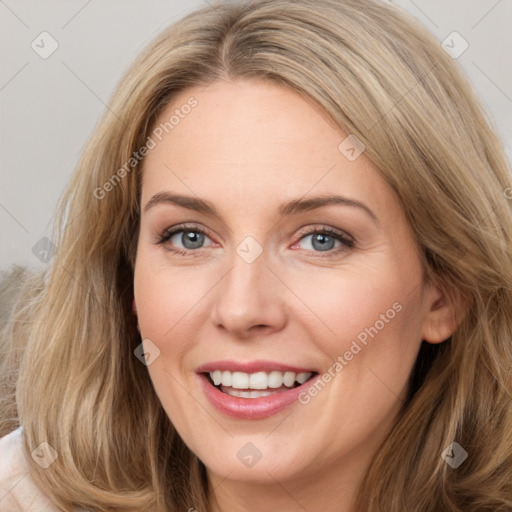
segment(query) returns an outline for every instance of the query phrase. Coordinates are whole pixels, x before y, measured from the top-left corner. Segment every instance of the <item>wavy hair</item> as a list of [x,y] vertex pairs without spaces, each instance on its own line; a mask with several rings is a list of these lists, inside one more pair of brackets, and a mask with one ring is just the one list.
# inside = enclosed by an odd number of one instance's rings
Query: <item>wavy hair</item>
[[[95,510],[174,512],[195,508],[199,512],[210,511],[205,467],[182,441],[159,402],[146,368],[133,354],[141,341],[131,307],[139,219],[142,160],[126,164],[146,141],[160,113],[178,93],[194,85],[206,85],[221,77],[267,79],[291,88],[319,105],[342,131],[356,135],[401,202],[420,251],[426,280],[438,284],[458,304],[466,304],[462,321],[449,339],[438,345],[423,344],[411,377],[409,396],[365,476],[359,492],[357,512],[441,512],[502,512],[512,509],[512,212],[504,192],[512,180],[501,142],[460,68],[424,27],[392,5],[374,0],[256,0],[245,2],[218,2],[195,12],[163,31],[140,55],[124,75],[88,143],[60,203],[54,236],[58,249],[37,293],[29,286],[25,304],[12,316],[8,344],[23,355],[16,384],[16,400],[31,476],[64,511],[75,504]],[[44,440],[60,454],[48,469],[42,469],[29,455]],[[469,453],[466,461],[455,470],[445,463],[440,454],[455,440]]]

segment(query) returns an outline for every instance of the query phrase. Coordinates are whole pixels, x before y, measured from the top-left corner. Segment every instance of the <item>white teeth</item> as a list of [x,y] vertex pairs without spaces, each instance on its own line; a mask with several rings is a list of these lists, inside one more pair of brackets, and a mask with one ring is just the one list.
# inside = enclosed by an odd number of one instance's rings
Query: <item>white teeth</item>
[[231,388],[231,389],[225,391],[225,393],[235,397],[250,398],[258,398],[266,396],[273,394],[273,392],[269,391],[256,390],[246,391]]
[[288,387],[292,387],[295,381],[296,374],[292,372],[286,372],[284,375],[283,380],[284,384]]
[[305,373],[298,373],[296,377],[296,381],[300,383],[298,384],[301,384],[305,382],[309,379],[312,374],[311,373],[307,373],[303,372]]
[[232,380],[231,387],[238,389],[248,389],[249,387],[249,374],[241,372],[233,372],[231,376]]
[[223,371],[225,372],[222,372],[222,379],[221,381],[223,385],[227,386],[231,386],[232,380],[231,372],[227,371]]
[[283,373],[279,371],[272,371],[268,376],[268,387],[273,388],[278,388],[282,386],[283,384]]
[[272,371],[268,373],[262,371],[249,374],[244,372],[233,372],[216,370],[208,373],[215,386],[221,385],[225,387],[230,387],[241,390],[253,389],[254,390],[264,390],[269,388],[276,389],[284,386],[292,388],[296,381],[300,384],[304,383],[312,376],[312,372],[306,372],[298,373],[290,372]]
[[249,388],[252,389],[259,390],[263,390],[267,388],[268,387],[267,382],[267,376],[265,372],[256,372],[258,373],[250,374],[249,381]]
[[217,370],[213,372],[210,372],[210,376],[216,386],[220,384],[222,381],[222,372],[218,370]]

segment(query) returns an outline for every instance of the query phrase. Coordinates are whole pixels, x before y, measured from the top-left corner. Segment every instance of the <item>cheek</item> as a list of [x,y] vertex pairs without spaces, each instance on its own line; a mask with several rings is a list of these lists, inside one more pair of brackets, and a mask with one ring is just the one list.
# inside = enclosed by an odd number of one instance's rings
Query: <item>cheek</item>
[[175,268],[157,261],[147,252],[142,249],[138,254],[134,278],[134,292],[138,313],[138,318],[142,339],[149,339],[159,349],[159,355],[147,368],[155,391],[167,414],[177,428],[182,432],[194,431],[190,418],[201,416],[201,411],[196,403],[190,400],[190,396],[184,389],[183,361],[195,342],[200,337],[195,334],[201,323],[208,319],[202,315],[201,300],[212,286],[204,277],[200,278],[197,273],[181,268]]
[[345,375],[340,379],[334,379],[340,391],[350,391],[355,396],[360,394],[368,399],[374,390],[388,387],[398,394],[404,390],[421,342],[421,311],[419,297],[420,290],[413,285],[421,277],[415,266],[409,267],[408,272],[400,271],[399,266],[383,263],[361,271],[344,269],[337,274],[331,270],[323,276],[318,272],[314,279],[294,279],[294,292],[300,297],[306,297],[307,309],[297,310],[293,316],[310,335],[325,357],[325,372],[331,371],[332,375]]
[[[182,267],[173,267],[163,262],[161,258],[157,261],[142,250],[137,260],[134,279],[134,292],[138,313],[138,319],[142,337],[151,339],[158,347],[163,355],[173,356],[186,350],[189,346],[190,341],[196,339],[194,332],[203,322],[207,321],[207,312],[202,305],[206,296],[213,286],[218,278],[206,269],[200,271]],[[169,361],[180,361],[175,357],[171,357]]]
[[294,284],[293,292],[303,301],[301,305],[296,301],[298,307],[302,307],[301,314],[296,313],[293,319],[308,323],[308,330],[324,339],[334,349],[340,348],[340,340],[347,342],[377,323],[378,330],[383,330],[402,314],[396,310],[401,310],[408,291],[400,278],[392,272],[386,272],[376,264],[371,270],[359,271],[352,269],[329,270],[323,274],[318,272],[312,277],[288,276]]

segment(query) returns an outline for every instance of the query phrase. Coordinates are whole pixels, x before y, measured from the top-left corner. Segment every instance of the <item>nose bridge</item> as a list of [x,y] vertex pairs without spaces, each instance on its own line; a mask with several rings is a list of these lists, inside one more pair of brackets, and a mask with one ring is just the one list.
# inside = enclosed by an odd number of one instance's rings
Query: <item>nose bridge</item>
[[272,329],[280,327],[285,318],[282,300],[282,293],[279,293],[279,281],[267,267],[268,258],[262,246],[252,237],[247,237],[234,249],[230,262],[230,269],[220,283],[215,298],[215,303],[213,307],[213,320],[216,325],[221,326],[239,336],[244,336],[254,326],[266,326]]

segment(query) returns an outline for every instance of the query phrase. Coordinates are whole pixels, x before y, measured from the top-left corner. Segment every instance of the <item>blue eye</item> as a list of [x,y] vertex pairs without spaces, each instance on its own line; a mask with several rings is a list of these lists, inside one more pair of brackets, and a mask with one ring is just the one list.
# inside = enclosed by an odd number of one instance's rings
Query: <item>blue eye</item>
[[[207,237],[205,231],[195,226],[187,228],[183,226],[181,226],[174,229],[165,231],[159,238],[158,243],[160,244],[164,244],[171,241],[177,235],[182,235],[176,238],[183,244],[183,248],[170,248],[174,251],[180,254],[186,254],[190,251],[203,248],[202,245]],[[174,245],[173,243],[168,245]]]
[[[206,239],[211,240],[203,229],[197,226],[184,226],[182,225],[165,231],[160,235],[157,243],[167,245],[170,250],[181,255],[191,255],[194,253],[200,253],[196,250],[205,248],[204,244]],[[310,244],[311,249],[306,249],[319,253],[327,253],[326,256],[330,256],[354,247],[355,243],[352,237],[343,233],[328,227],[315,228],[301,233],[299,240],[295,245],[312,236]],[[180,243],[182,247],[176,247],[176,243]],[[337,241],[339,245],[335,247]],[[176,237],[175,241],[171,240]]]
[[[304,240],[309,237],[313,237],[311,239],[310,245],[315,251],[324,252],[332,251],[337,252],[337,249],[354,248],[354,241],[342,234],[329,228],[323,228],[314,230],[306,233],[303,233],[300,240]],[[336,249],[335,247],[336,241],[340,244]]]

